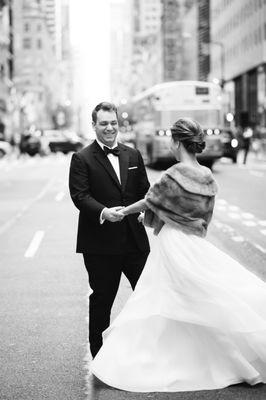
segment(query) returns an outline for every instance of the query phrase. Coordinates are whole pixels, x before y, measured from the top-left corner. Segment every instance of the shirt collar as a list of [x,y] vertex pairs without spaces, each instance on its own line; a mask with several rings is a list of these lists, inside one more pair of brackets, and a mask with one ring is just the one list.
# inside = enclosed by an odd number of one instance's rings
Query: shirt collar
[[106,145],[101,142],[96,138],[96,140],[100,147],[103,149],[104,146],[112,149],[116,147],[117,147],[118,143],[117,144],[117,140],[115,141],[112,147]]

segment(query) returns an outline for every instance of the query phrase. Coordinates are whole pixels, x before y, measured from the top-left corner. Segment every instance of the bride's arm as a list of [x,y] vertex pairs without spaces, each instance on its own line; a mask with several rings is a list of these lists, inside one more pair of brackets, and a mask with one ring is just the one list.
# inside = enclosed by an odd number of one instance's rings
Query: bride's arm
[[148,209],[148,207],[146,204],[145,198],[135,203],[131,204],[131,205],[124,208],[119,212],[126,216],[127,215],[135,213],[138,213],[144,211]]

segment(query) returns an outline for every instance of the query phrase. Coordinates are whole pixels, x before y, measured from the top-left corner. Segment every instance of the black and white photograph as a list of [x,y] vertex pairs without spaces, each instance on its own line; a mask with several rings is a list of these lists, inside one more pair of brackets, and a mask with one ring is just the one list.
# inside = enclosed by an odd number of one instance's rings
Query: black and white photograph
[[0,400],[266,400],[266,0],[0,0]]

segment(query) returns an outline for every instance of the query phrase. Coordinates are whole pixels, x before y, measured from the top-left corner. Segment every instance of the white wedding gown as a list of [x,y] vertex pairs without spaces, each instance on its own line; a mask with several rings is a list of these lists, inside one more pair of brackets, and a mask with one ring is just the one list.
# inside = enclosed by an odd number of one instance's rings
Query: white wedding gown
[[230,257],[218,249],[205,239],[192,235],[188,235],[168,225],[164,225],[153,245],[145,267],[135,290],[130,297],[121,313],[104,333],[104,344],[91,365],[91,372],[101,380],[111,386],[121,389],[136,392],[171,392],[216,389],[244,381],[252,385],[261,382],[266,382],[266,284]]

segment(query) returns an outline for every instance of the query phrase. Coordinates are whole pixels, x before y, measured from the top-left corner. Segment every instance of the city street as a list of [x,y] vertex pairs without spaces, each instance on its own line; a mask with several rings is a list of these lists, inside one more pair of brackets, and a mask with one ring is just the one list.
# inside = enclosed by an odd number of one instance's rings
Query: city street
[[[81,255],[75,254],[76,229],[78,213],[71,201],[68,191],[68,172],[70,157],[56,153],[46,157],[4,158],[0,161],[0,269],[1,291],[0,312],[1,334],[0,349],[1,359],[0,400],[118,400],[127,399],[190,400],[194,399],[229,400],[261,400],[266,398],[266,385],[258,385],[252,388],[245,384],[233,386],[222,390],[180,393],[153,393],[145,394],[125,392],[110,388],[93,378],[89,372],[90,354],[87,347],[88,301],[89,292],[86,273]],[[266,163],[251,155],[246,166],[223,160],[214,165],[214,174],[219,186],[214,215],[209,231],[209,240],[238,260],[266,281]],[[123,279],[113,310],[113,317],[119,312],[130,293],[129,284]],[[147,169],[151,184],[157,179],[163,171]],[[152,235],[149,231],[150,240],[152,244]]]

